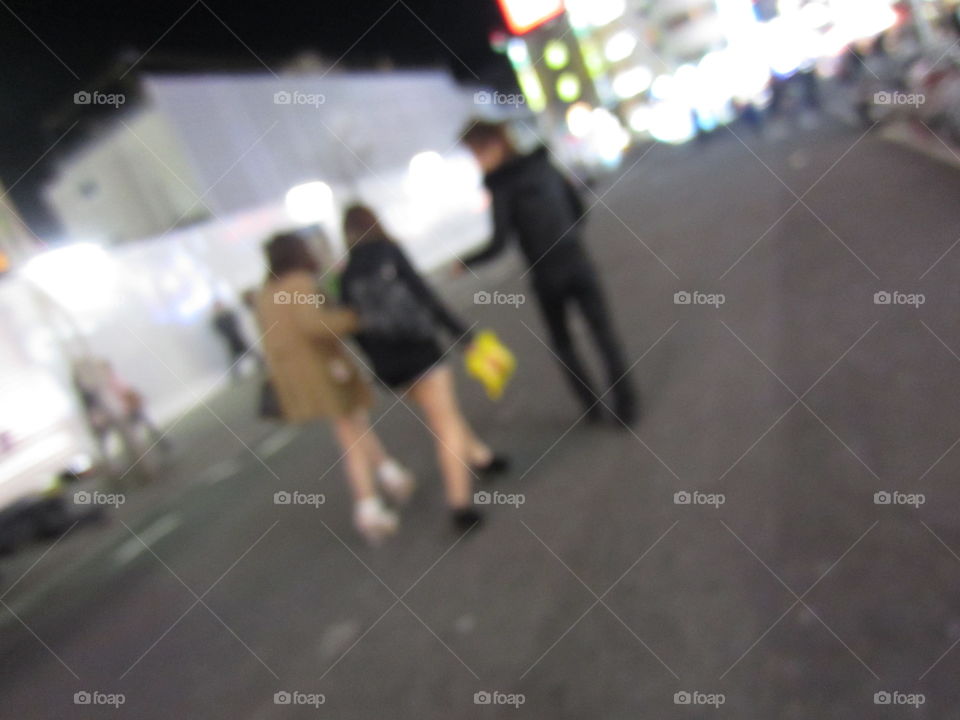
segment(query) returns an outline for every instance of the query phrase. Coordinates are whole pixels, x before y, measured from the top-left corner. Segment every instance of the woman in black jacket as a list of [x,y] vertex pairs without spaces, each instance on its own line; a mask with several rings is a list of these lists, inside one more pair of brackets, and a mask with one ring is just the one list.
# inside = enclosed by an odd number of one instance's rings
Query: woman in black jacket
[[395,392],[408,393],[423,410],[429,426],[436,438],[438,458],[455,526],[462,531],[476,524],[480,518],[473,506],[472,476],[476,472],[497,472],[505,469],[507,463],[476,437],[461,413],[456,399],[453,371],[442,362],[444,354],[438,341],[439,332],[444,329],[458,344],[472,340],[472,331],[450,312],[426,284],[398,245],[386,234],[374,213],[366,206],[354,205],[347,210],[344,221],[344,235],[351,255],[341,280],[342,301],[358,313],[361,327],[355,338],[370,361],[375,376]]

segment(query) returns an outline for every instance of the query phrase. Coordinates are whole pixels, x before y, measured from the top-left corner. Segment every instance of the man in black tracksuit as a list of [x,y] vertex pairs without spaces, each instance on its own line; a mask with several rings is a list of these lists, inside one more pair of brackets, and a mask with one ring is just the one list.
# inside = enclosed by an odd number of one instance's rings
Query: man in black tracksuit
[[571,387],[593,420],[602,419],[600,398],[605,393],[595,391],[575,350],[570,332],[568,310],[571,305],[578,305],[604,361],[615,415],[627,425],[636,420],[637,402],[628,378],[620,344],[613,328],[596,272],[580,241],[583,205],[569,180],[552,165],[543,147],[527,155],[517,155],[502,125],[478,121],[463,136],[463,141],[474,155],[485,174],[484,181],[492,196],[494,235],[488,247],[463,261],[468,266],[485,261],[499,254],[506,246],[509,236],[515,235],[533,277],[533,286],[552,340],[553,349],[560,360]]

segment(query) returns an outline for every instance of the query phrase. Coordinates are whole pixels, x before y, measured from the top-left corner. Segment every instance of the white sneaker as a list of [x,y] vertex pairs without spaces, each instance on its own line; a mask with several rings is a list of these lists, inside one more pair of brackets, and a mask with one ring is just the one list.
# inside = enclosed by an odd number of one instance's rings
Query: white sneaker
[[382,488],[396,504],[405,504],[412,495],[416,487],[416,481],[414,475],[395,460],[391,458],[381,463],[376,474]]
[[398,516],[393,512],[387,509],[379,497],[373,497],[362,500],[355,505],[354,522],[357,529],[371,545],[377,545],[388,536],[396,532],[399,522]]

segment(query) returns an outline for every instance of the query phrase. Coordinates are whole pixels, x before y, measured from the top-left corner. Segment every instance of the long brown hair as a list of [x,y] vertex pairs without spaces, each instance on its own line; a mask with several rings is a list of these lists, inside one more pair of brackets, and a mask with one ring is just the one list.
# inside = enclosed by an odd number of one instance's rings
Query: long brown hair
[[352,249],[361,242],[372,240],[391,240],[382,226],[376,214],[367,206],[360,204],[353,204],[346,210],[343,223],[344,236],[348,249]]

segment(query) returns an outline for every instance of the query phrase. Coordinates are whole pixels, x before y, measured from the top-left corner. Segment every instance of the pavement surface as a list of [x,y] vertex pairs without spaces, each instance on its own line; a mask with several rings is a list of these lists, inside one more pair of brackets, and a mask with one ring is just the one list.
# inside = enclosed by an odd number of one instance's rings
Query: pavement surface
[[[520,357],[518,373],[504,400],[493,404],[461,373],[461,400],[478,433],[514,459],[511,472],[488,490],[522,495],[523,505],[489,505],[484,526],[459,537],[448,527],[429,434],[408,405],[384,391],[375,413],[381,438],[421,479],[399,534],[378,550],[365,547],[350,526],[349,501],[330,432],[322,426],[283,429],[254,419],[257,379],[249,378],[189,414],[170,431],[174,449],[163,476],[96,527],[76,527],[54,545],[38,545],[3,561],[0,591],[0,718],[571,718],[960,718],[960,530],[958,526],[960,451],[960,287],[960,174],[955,167],[900,143],[824,116],[816,121],[770,127],[763,136],[737,126],[694,146],[641,148],[589,194],[588,246],[604,279],[644,403],[644,418],[633,428],[585,425],[548,347],[533,298],[518,306],[473,304],[475,291],[529,292],[516,256],[442,287],[468,320],[494,328]],[[277,505],[275,492],[323,493],[323,505]]]

